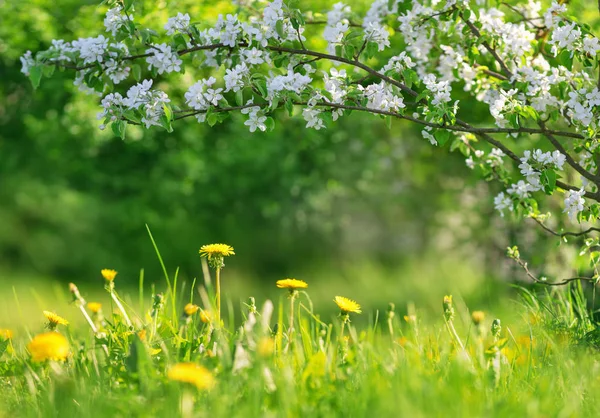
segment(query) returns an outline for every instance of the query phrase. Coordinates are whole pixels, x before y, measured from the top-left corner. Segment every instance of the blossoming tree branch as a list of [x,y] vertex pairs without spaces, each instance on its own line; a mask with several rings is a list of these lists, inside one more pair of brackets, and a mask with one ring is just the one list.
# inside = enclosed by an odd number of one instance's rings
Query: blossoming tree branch
[[[175,121],[190,119],[213,126],[240,111],[250,132],[273,129],[275,112],[301,113],[308,129],[323,129],[353,112],[366,112],[380,116],[388,123],[397,118],[422,126],[422,136],[434,146],[450,145],[450,149],[464,153],[468,167],[479,170],[486,179],[499,181],[505,189],[493,199],[498,211],[534,219],[545,231],[562,239],[585,237],[583,252],[590,256],[592,276],[545,282],[530,271],[515,247],[508,252],[535,281],[559,285],[574,280],[597,280],[598,228],[581,226],[578,230],[566,230],[560,225],[595,222],[600,215],[598,118],[600,106],[599,41],[589,26],[573,20],[562,1],[544,5],[537,1],[511,3],[461,0],[441,1],[374,0],[366,15],[357,15],[344,3],[337,3],[323,15],[303,11],[281,1],[238,0],[238,13],[219,17],[214,27],[193,20],[188,14],[176,13],[159,32],[138,24],[134,0],[108,0],[104,34],[73,40],[54,40],[48,50],[22,56],[23,70],[36,88],[43,77],[51,77],[55,70],[71,71],[79,89],[101,97],[100,130],[108,126],[123,139],[128,125],[159,126],[171,133]],[[183,97],[169,97],[169,84],[160,82],[161,74],[203,69],[205,76],[189,86]],[[557,230],[549,226],[552,209],[546,196],[561,194],[563,202]],[[483,126],[474,117],[473,108],[489,113],[489,125]],[[315,44],[327,45],[322,51],[311,47]],[[534,144],[534,149],[524,149],[524,144]],[[485,8],[487,3],[497,3],[496,7]],[[390,50],[391,59],[381,59]]]

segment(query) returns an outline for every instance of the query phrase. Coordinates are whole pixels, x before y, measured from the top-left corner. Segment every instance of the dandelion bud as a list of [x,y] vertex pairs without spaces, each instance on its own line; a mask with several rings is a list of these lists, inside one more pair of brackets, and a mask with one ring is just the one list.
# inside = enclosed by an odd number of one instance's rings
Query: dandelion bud
[[184,309],[184,313],[187,317],[191,317],[193,315],[200,309],[199,306],[196,305],[191,303],[189,303],[185,305]]
[[494,319],[491,326],[491,331],[492,335],[496,338],[498,338],[500,337],[501,329],[501,321],[498,319]]
[[485,317],[485,313],[482,311],[473,311],[471,316],[473,321],[474,325],[478,326],[484,321]]
[[455,312],[453,306],[452,300],[452,296],[450,295],[448,296],[444,296],[443,300],[443,304],[444,316],[446,321],[452,321],[454,318]]
[[85,301],[80,294],[80,293],[77,287],[74,283],[69,283],[69,290],[71,293],[73,297],[73,301],[75,302],[78,301],[82,304],[85,305],[86,302]]
[[395,304],[390,302],[388,305],[387,313],[388,319],[393,319],[395,316]]

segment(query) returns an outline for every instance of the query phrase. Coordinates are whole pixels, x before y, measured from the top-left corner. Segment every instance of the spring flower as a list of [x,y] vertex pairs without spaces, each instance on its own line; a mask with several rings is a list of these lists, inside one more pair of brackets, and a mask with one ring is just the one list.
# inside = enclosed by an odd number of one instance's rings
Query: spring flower
[[351,312],[361,314],[361,309],[359,304],[353,300],[340,296],[335,296],[334,301],[338,307],[339,307],[343,314],[347,314]]
[[7,329],[0,329],[0,339],[7,340],[9,340],[13,338],[13,333],[11,330]]
[[91,302],[87,303],[87,305],[88,309],[93,313],[96,314],[100,312],[102,308],[102,304],[97,302]]
[[416,319],[416,315],[405,315],[404,318],[405,321],[410,324],[411,322],[412,324],[416,323],[417,317]]
[[206,257],[210,260],[216,257],[224,257],[232,255],[235,255],[234,248],[226,244],[208,244],[201,247],[199,252],[202,257]]
[[481,324],[485,318],[485,313],[482,311],[473,311],[471,316],[472,318],[473,323],[477,326]]
[[189,303],[185,305],[184,310],[185,315],[189,317],[196,313],[200,308],[196,305],[191,303]]
[[215,382],[213,376],[210,371],[205,368],[204,367],[194,363],[178,363],[171,367],[168,372],[168,377],[170,380],[188,383],[195,385],[199,389],[209,389],[213,387]]
[[452,321],[454,318],[455,311],[454,310],[452,300],[452,296],[450,295],[448,296],[444,296],[443,300],[443,304],[444,316],[446,321]]
[[292,278],[286,278],[288,279],[278,280],[276,283],[277,287],[280,288],[284,289],[288,289],[291,291],[299,289],[303,289],[308,287],[308,284],[306,282]]
[[113,282],[118,272],[112,269],[102,269],[101,272],[102,275],[107,282]]
[[34,337],[27,347],[31,355],[32,360],[35,362],[40,362],[48,360],[60,361],[64,361],[67,357],[69,353],[69,345],[67,339],[62,335],[56,332],[45,332]]
[[275,348],[275,342],[273,338],[264,336],[259,340],[257,348],[257,353],[262,357],[267,357],[271,356],[274,352]]
[[211,313],[205,310],[202,310],[200,313],[200,318],[203,323],[210,323],[212,318]]
[[56,328],[57,325],[65,325],[65,326],[69,324],[69,322],[65,319],[53,312],[47,311],[43,311],[44,316],[45,316],[48,321],[48,328],[52,329],[52,330]]

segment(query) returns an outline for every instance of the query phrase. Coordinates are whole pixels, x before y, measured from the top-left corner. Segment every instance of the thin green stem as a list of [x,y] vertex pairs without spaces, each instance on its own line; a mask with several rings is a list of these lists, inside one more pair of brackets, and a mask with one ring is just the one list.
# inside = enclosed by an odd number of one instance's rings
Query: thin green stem
[[121,312],[126,323],[128,327],[132,327],[132,323],[125,309],[121,303],[114,289],[111,289],[110,292],[112,298],[118,308]]
[[220,326],[221,320],[221,297],[220,274],[221,268],[217,266],[216,271],[216,321],[218,326]]

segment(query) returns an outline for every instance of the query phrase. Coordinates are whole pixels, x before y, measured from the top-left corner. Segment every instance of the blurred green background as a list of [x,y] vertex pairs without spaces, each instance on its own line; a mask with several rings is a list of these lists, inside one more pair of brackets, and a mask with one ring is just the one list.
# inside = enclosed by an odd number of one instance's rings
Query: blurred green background
[[[334,293],[358,299],[367,310],[382,309],[392,300],[403,309],[410,300],[424,307],[437,307],[444,293],[456,292],[472,303],[493,306],[509,287],[504,282],[523,276],[504,259],[505,246],[516,243],[517,228],[510,219],[502,219],[493,211],[492,199],[499,186],[482,182],[465,165],[463,155],[432,146],[420,137],[420,128],[395,122],[389,130],[378,117],[354,113],[322,131],[305,130],[303,120],[280,113],[274,132],[250,134],[238,116],[213,128],[189,120],[178,122],[172,135],[156,128],[150,130],[130,129],[125,142],[98,128],[99,99],[77,91],[71,72],[57,73],[35,92],[20,70],[19,55],[48,48],[53,38],[68,39],[104,33],[102,22],[106,9],[94,1],[0,0],[0,222],[0,327],[11,323],[19,313],[13,289],[21,302],[22,321],[40,321],[38,309],[60,309],[69,301],[63,290],[70,280],[79,284],[86,294],[96,295],[101,289],[100,268],[118,269],[118,286],[137,286],[140,269],[144,268],[146,284],[164,285],[161,269],[144,226],[149,224],[170,273],[179,267],[180,282],[202,277],[198,248],[210,242],[225,242],[235,247],[236,256],[228,260],[224,276],[225,291],[235,303],[253,294],[260,301],[277,295],[273,281],[288,276],[307,280],[314,300],[328,313]],[[229,1],[143,1],[136,1],[136,21],[158,29],[177,11],[188,11],[196,21],[215,20],[218,14],[236,10]],[[185,76],[171,75],[156,80],[176,101],[196,78],[207,75],[189,67]],[[554,262],[543,254],[556,243],[541,241],[536,231],[528,235],[529,242],[536,242],[537,262]],[[463,103],[463,112],[483,123],[489,116],[485,109]],[[303,9],[325,10],[332,5],[315,0],[301,2]],[[348,1],[356,12],[366,11],[367,0]],[[322,41],[312,40],[312,47],[323,48]]]

